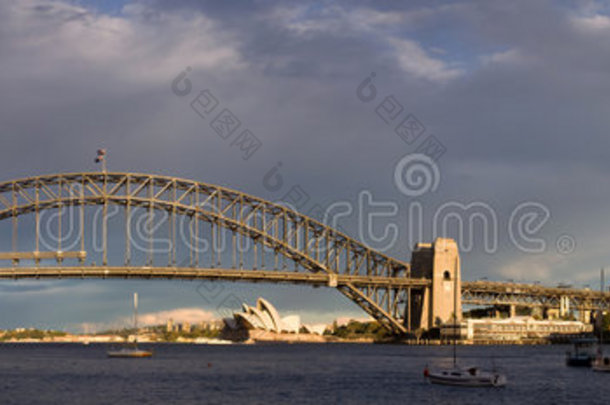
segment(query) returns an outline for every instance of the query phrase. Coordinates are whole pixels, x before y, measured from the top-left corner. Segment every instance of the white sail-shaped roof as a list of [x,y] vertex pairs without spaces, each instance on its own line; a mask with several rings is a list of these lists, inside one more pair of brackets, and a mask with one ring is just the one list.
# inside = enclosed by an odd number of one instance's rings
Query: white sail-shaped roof
[[257,317],[251,314],[245,313],[241,312],[243,313],[235,313],[234,316],[236,320],[241,321],[244,326],[249,329],[262,329],[263,325]]
[[280,318],[279,314],[275,307],[268,301],[261,297],[257,299],[256,307],[242,304],[243,312],[234,313],[234,317],[236,321],[242,323],[247,329],[262,329],[279,333],[284,332],[293,332],[298,333],[301,326],[300,319],[298,315],[289,316],[285,318]]
[[270,316],[265,312],[257,308],[253,307],[249,307],[252,316],[257,318],[262,328],[269,331],[276,331],[276,330],[275,326],[271,320]]
[[264,312],[268,314],[271,319],[273,326],[272,330],[279,332],[281,332],[282,328],[282,324],[281,319],[278,312],[272,304],[260,296],[257,301],[257,308]]
[[285,332],[294,333],[298,333],[300,329],[301,324],[300,321],[300,316],[298,315],[290,315],[292,316],[287,316],[281,319],[282,324],[282,328],[281,331]]

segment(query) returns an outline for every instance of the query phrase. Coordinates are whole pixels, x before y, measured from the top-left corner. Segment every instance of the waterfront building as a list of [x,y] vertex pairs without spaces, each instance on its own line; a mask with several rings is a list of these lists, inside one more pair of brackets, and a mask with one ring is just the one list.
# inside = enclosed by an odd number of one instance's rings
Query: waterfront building
[[[578,321],[558,320],[552,319],[538,320],[528,316],[521,316],[502,319],[489,318],[479,319],[467,319],[461,322],[460,327],[460,338],[472,342],[489,342],[494,341],[503,342],[511,342],[547,339],[551,336],[576,334],[592,332],[592,325]],[[455,326],[446,323],[441,329],[441,339],[449,341],[455,333]]]

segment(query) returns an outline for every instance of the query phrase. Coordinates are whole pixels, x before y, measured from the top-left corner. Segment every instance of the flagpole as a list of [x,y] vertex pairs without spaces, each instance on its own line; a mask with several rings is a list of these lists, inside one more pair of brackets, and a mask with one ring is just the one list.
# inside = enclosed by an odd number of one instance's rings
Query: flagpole
[[97,163],[102,163],[102,172],[105,173],[107,172],[106,155],[106,149],[98,149],[97,151],[97,155],[95,161]]

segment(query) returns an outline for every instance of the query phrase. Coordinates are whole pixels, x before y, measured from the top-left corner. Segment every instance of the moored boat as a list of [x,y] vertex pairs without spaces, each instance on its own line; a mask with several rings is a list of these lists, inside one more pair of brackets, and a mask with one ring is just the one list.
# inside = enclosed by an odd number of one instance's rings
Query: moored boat
[[[427,366],[424,370],[424,377],[429,383],[436,384],[465,387],[501,387],[505,386],[507,381],[506,376],[495,371],[486,371],[482,370],[477,367],[469,367],[467,368],[459,367],[457,363],[457,339],[461,334],[461,327],[457,310],[457,295],[459,290],[457,282],[457,275],[454,275],[454,287],[453,291],[454,295],[453,327],[453,367],[448,369],[433,370],[429,370]],[[458,268],[457,262],[455,268]]]
[[115,358],[138,358],[151,357],[153,353],[149,351],[136,348],[125,348],[117,350],[107,352],[108,357]]
[[461,368],[457,366],[451,369],[435,371],[430,371],[427,367],[424,371],[424,375],[427,381],[433,384],[437,384],[468,387],[502,387],[506,385],[506,377],[500,373],[481,370],[477,367]]
[[599,356],[593,361],[592,366],[592,370],[598,372],[610,372],[610,357],[604,356]]
[[573,367],[590,367],[592,364],[595,357],[594,348],[597,342],[597,340],[593,338],[581,338],[573,341],[573,350],[566,353],[566,365]]
[[138,297],[137,293],[134,293],[134,326],[136,333],[132,347],[126,347],[116,350],[112,350],[107,352],[108,357],[113,358],[140,358],[151,357],[154,352],[150,351],[138,349],[137,344],[137,334],[138,328],[137,317]]

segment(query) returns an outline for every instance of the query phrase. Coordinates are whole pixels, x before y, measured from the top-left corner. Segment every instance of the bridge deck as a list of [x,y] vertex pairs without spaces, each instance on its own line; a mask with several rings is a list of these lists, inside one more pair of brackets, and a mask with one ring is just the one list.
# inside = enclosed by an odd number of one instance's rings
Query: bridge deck
[[339,286],[343,285],[364,286],[381,286],[390,288],[421,287],[426,287],[430,285],[429,280],[424,279],[372,276],[346,275],[321,273],[305,273],[285,271],[253,270],[246,270],[211,268],[174,267],[128,267],[124,266],[116,267],[110,266],[90,267],[68,266],[60,267],[55,266],[51,267],[22,267],[0,268],[0,279],[37,278],[149,278],[172,279],[204,279],[234,281],[267,282],[280,282],[326,286]]
[[534,284],[528,284],[486,281],[462,282],[462,301],[467,304],[482,305],[513,305],[529,307],[559,307],[561,298],[568,297],[574,309],[595,310],[599,309],[606,310],[610,309],[610,292],[603,292],[585,289],[550,287]]

